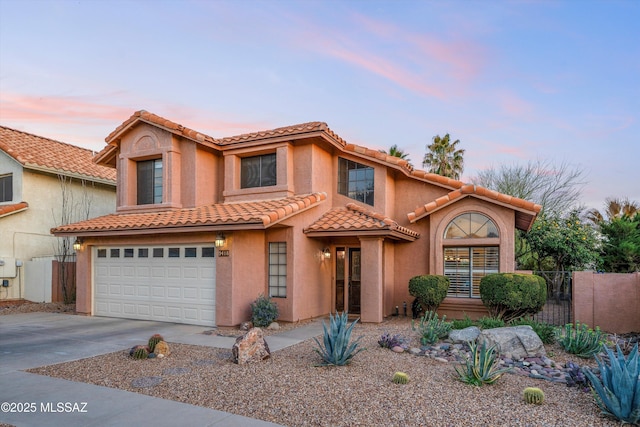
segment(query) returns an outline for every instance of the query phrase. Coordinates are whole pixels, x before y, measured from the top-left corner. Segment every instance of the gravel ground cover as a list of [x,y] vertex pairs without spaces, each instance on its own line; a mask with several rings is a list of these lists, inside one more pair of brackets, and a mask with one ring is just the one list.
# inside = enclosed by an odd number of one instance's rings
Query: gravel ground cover
[[[33,369],[29,372],[131,391],[206,407],[289,426],[613,426],[619,423],[601,416],[592,395],[564,385],[510,374],[505,375],[492,386],[473,387],[456,380],[454,364],[382,348],[376,343],[383,333],[401,334],[411,339],[411,346],[419,346],[418,337],[411,329],[410,319],[393,318],[379,325],[357,324],[352,337],[362,336],[361,345],[367,349],[355,356],[351,365],[343,367],[316,367],[320,360],[314,350],[317,346],[312,339],[273,353],[271,358],[256,364],[240,366],[231,362],[231,350],[171,343],[171,355],[163,359],[132,360],[126,350],[72,362]],[[595,361],[584,361],[566,353],[557,345],[549,345],[546,350],[559,365],[569,361],[595,366]],[[546,397],[543,405],[526,404],[522,397],[523,389],[530,386],[542,388]],[[393,384],[391,379],[395,371],[407,372],[411,380],[405,385]],[[216,333],[239,334],[237,330],[227,328]],[[283,324],[283,330],[297,325]]]

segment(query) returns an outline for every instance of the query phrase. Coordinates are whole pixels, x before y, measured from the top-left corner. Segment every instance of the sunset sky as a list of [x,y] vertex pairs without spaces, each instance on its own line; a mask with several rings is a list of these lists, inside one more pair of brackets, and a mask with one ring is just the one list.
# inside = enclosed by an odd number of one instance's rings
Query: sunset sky
[[640,1],[533,1],[106,1],[0,0],[0,124],[13,128],[97,150],[103,149],[105,137],[136,110],[144,109],[217,138],[311,121],[322,121],[349,142],[383,150],[395,144],[409,153],[412,164],[421,169],[425,148],[435,135],[449,134],[466,150],[463,181],[468,181],[484,168],[538,159],[569,163],[585,170],[586,178],[582,201],[586,206],[602,209],[606,197],[627,197],[640,200]]

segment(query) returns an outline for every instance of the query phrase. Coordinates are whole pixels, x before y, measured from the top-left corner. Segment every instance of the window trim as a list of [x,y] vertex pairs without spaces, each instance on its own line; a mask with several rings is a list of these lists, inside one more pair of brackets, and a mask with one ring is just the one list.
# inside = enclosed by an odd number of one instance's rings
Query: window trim
[[[14,198],[13,183],[13,173],[7,173],[9,174],[0,175],[0,203],[7,202],[12,202]],[[8,181],[8,184],[5,183]]]

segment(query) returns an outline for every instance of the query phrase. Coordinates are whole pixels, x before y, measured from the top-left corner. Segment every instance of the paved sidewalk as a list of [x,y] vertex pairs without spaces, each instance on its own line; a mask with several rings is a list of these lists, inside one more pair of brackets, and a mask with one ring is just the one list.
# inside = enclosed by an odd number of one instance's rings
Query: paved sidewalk
[[[22,371],[31,368],[85,358],[116,351],[121,351],[147,339],[152,333],[160,333],[170,342],[225,348],[231,348],[236,338],[202,334],[208,327],[97,317],[87,317],[53,313],[26,313],[0,316],[0,405],[0,422],[16,426],[137,426],[151,424],[158,426],[173,426],[258,427],[277,426],[276,424],[201,407],[126,391],[32,374]],[[304,326],[266,338],[271,351],[276,351],[323,333],[321,323],[317,321]]]

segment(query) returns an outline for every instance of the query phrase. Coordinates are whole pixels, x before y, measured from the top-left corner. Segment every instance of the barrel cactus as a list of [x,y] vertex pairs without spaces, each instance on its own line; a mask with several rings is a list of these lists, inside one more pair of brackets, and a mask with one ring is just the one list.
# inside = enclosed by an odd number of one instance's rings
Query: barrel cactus
[[544,393],[541,389],[534,387],[527,387],[524,391],[523,396],[526,403],[535,404],[542,404],[544,401]]
[[159,341],[164,341],[164,338],[159,334],[154,334],[149,338],[148,345],[150,352],[154,352],[155,351],[155,347]]
[[396,372],[393,377],[392,381],[396,384],[407,384],[409,380],[409,376],[406,373],[402,372]]
[[147,346],[146,346],[139,345],[134,347],[130,350],[130,354],[132,358],[137,359],[144,359],[148,358],[150,352]]

